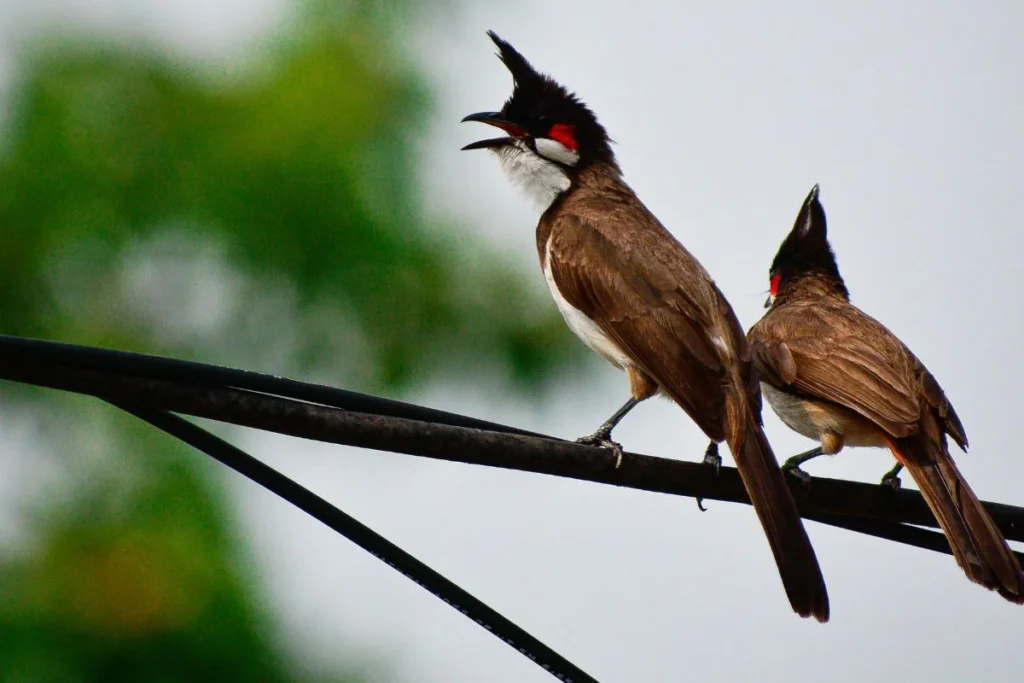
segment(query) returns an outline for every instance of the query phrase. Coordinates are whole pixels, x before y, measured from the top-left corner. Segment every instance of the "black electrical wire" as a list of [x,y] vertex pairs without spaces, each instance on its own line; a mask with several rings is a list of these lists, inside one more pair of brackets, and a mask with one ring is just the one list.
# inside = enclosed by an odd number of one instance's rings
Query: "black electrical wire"
[[[907,524],[893,524],[867,519],[857,519],[817,513],[803,514],[804,518],[848,530],[893,541],[902,544],[953,556],[953,552],[946,536],[942,533]],[[1016,556],[1019,562],[1024,563],[1024,553],[1011,549],[1010,552]]]
[[[455,414],[373,396],[251,372],[155,356],[39,340],[0,335],[0,357],[4,362],[32,366],[79,368],[107,375],[186,384],[197,389],[205,386],[211,391],[245,391],[277,401],[304,401],[356,413],[398,419],[409,419],[426,424],[439,424],[458,428],[465,427],[501,433],[531,436],[559,443],[563,440]],[[809,511],[804,513],[805,518],[841,528],[938,552],[949,553],[948,543],[942,534],[904,524],[866,519],[853,519]],[[30,378],[22,380],[34,383]]]
[[384,562],[473,620],[561,681],[568,683],[598,683],[595,679],[505,617],[417,559],[325,500],[272,468],[234,446],[173,413],[113,403],[112,404],[190,445],[294,505]]
[[492,422],[385,398],[255,372],[145,354],[84,346],[46,340],[0,335],[0,356],[15,357],[113,371],[119,374],[174,380],[187,377],[192,381],[243,389],[325,405],[355,412],[402,418],[448,425],[557,440],[553,437]]

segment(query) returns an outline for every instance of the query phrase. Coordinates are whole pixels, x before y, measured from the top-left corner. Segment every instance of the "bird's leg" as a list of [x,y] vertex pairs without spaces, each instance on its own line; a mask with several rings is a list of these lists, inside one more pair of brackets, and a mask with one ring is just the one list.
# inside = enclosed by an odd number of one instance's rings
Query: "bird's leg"
[[882,477],[881,484],[884,486],[888,486],[895,490],[899,490],[901,487],[901,481],[898,475],[904,466],[900,463],[898,463]]
[[809,484],[812,477],[799,466],[823,454],[821,446],[815,448],[788,458],[781,466],[782,470],[794,476],[805,484]]
[[616,455],[616,469],[622,464],[623,450],[620,444],[611,439],[611,433],[615,426],[642,400],[631,396],[629,400],[621,407],[592,434],[578,438],[577,443],[611,449]]
[[[703,459],[703,464],[711,466],[714,468],[716,475],[719,474],[722,461],[722,459],[718,452],[718,445],[716,441],[711,441],[706,450]],[[697,496],[696,500],[698,508],[702,513],[707,509],[703,506],[703,498]]]

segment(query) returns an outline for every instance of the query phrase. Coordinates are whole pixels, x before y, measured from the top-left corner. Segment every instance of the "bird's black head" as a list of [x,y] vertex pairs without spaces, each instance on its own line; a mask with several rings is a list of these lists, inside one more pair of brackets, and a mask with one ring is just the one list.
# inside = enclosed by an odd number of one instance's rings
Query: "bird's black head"
[[492,149],[497,151],[510,146],[517,146],[565,168],[578,168],[595,161],[615,162],[607,133],[592,111],[574,94],[548,76],[537,72],[522,54],[491,30],[488,34],[499,49],[499,56],[514,77],[514,91],[499,112],[482,112],[466,116],[462,121],[478,121],[501,128],[508,136],[484,140],[467,145],[462,149]]
[[848,291],[839,272],[835,256],[827,238],[827,226],[825,212],[819,200],[819,186],[815,185],[805,199],[791,231],[778,250],[770,269],[770,294],[766,307],[770,306],[775,297],[789,285],[806,276],[815,276],[828,282],[831,289],[848,298]]

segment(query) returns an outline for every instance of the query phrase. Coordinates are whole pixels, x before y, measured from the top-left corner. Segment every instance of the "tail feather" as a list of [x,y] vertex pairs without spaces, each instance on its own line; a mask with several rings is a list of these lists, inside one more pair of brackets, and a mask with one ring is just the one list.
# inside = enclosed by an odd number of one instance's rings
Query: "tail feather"
[[934,442],[922,435],[896,440],[890,444],[893,454],[904,466],[913,478],[948,539],[955,558],[969,579],[998,593],[1011,602],[1024,605],[1024,579],[1019,562],[999,529],[956,467],[943,440]]
[[796,505],[769,443],[745,392],[730,392],[727,402],[728,423],[726,439],[746,489],[765,532],[777,564],[784,587],[794,611],[803,617],[814,617],[822,623],[829,620],[829,601],[826,586],[815,554],[798,513]]

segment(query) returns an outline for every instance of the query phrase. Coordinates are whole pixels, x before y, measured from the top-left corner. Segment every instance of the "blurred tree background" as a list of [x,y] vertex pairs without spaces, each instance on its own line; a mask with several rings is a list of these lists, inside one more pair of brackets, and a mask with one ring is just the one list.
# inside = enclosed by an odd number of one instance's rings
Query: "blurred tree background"
[[[50,34],[22,54],[0,132],[0,332],[169,355],[338,383],[346,387],[395,394],[467,366],[513,379],[509,390],[534,391],[577,350],[532,278],[451,224],[451,218],[425,215],[419,183],[421,135],[432,104],[414,57],[403,50],[417,13],[454,9],[407,2],[307,2],[253,54],[216,69],[144,44]],[[0,383],[0,446],[9,492],[18,505],[16,541],[0,550],[0,679],[7,681],[231,681],[372,680],[380,669],[354,658],[350,670],[316,674],[287,656],[245,541],[221,489],[225,474],[169,439],[90,400]],[[32,462],[15,468],[11,454],[20,435]]]

